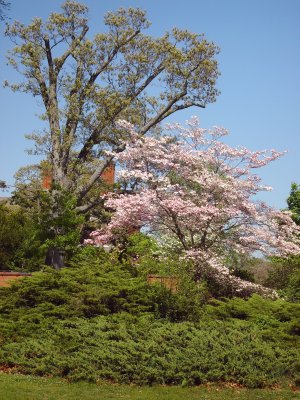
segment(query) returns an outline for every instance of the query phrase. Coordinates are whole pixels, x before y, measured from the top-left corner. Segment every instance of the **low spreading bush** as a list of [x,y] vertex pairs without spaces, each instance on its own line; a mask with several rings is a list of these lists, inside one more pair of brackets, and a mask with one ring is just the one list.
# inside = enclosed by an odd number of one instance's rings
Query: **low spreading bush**
[[299,354],[276,342],[265,340],[259,328],[254,325],[239,321],[228,325],[221,321],[205,321],[196,324],[188,322],[174,323],[163,320],[156,320],[151,316],[147,315],[136,317],[121,313],[113,316],[102,316],[91,319],[76,318],[64,320],[50,319],[42,321],[31,321],[32,334],[14,337],[14,341],[6,339],[2,344],[0,354],[0,362],[17,368],[21,373],[67,377],[70,380],[85,380],[94,381],[106,379],[118,382],[144,384],[180,384],[184,383],[197,384],[207,382],[232,381],[251,387],[261,387],[272,384],[287,376],[291,377],[297,374],[300,364]]
[[[211,300],[205,283],[196,284],[183,274],[180,278],[179,292],[173,293],[160,285],[148,285],[145,274],[138,271],[143,261],[136,252],[140,251],[133,247],[130,259],[124,253],[121,261],[118,253],[107,254],[102,249],[86,248],[76,255],[69,267],[58,271],[47,268],[9,287],[0,289],[0,363],[27,374],[60,376],[72,380],[85,380],[94,381],[106,379],[116,382],[147,384],[195,384],[224,381],[235,382],[251,387],[268,386],[285,378],[297,380],[300,367],[299,349],[300,345],[300,305],[281,300],[273,301],[254,296],[249,299]],[[138,259],[139,263],[132,263],[132,258]]]

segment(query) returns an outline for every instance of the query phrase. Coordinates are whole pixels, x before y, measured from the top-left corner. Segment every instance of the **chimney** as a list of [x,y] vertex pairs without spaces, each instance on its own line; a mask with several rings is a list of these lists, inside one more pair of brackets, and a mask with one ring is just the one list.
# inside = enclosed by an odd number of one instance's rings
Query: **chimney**
[[110,163],[104,170],[101,174],[100,176],[102,181],[106,184],[109,185],[113,185],[115,181],[115,165],[114,163]]
[[45,190],[49,190],[51,188],[52,182],[52,174],[49,169],[43,169],[42,172],[42,188]]

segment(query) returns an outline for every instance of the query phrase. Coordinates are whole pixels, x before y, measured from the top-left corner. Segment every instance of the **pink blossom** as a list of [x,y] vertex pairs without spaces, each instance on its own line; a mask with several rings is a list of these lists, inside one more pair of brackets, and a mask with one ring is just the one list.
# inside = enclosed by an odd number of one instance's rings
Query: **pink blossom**
[[191,118],[186,128],[177,124],[167,127],[172,135],[158,137],[140,137],[129,123],[121,121],[120,125],[130,137],[123,152],[113,155],[120,166],[119,177],[121,185],[134,188],[134,194],[111,194],[106,201],[106,206],[114,210],[111,221],[104,231],[97,231],[91,234],[91,239],[96,244],[103,244],[134,227],[145,227],[159,235],[168,235],[173,241],[181,246],[183,254],[197,261],[197,265],[207,265],[220,276],[228,276],[228,271],[224,265],[227,250],[252,254],[253,250],[267,254],[286,255],[300,253],[299,227],[294,224],[289,213],[277,211],[261,202],[253,200],[254,196],[265,190],[271,190],[269,186],[260,185],[260,179],[253,171],[272,162],[284,153],[273,150],[252,152],[244,148],[234,148],[218,140],[229,133],[224,129],[215,127],[211,130],[200,128],[196,118]]

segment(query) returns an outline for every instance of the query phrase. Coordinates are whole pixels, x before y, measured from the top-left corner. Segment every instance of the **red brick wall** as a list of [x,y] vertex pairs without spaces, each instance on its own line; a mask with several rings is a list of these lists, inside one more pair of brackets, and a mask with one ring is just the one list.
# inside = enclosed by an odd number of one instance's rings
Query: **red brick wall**
[[16,272],[1,272],[0,270],[0,287],[7,287],[11,285],[12,281],[22,278],[26,276],[31,276],[31,274],[20,273]]
[[[109,185],[113,185],[115,181],[115,166],[112,162],[102,173],[101,176],[101,180],[105,183]],[[51,188],[52,180],[52,173],[46,170],[42,172],[42,188],[48,190]]]
[[178,290],[179,285],[180,281],[178,277],[173,276],[167,277],[169,276],[149,275],[147,277],[147,282],[150,284],[160,284],[170,290],[171,292],[176,293]]

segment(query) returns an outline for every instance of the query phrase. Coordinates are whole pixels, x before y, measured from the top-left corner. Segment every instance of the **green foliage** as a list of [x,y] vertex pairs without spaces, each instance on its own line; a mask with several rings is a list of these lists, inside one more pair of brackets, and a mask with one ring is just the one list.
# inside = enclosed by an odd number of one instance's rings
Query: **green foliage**
[[96,384],[85,382],[70,383],[66,380],[57,378],[28,376],[17,374],[0,374],[0,398],[7,400],[51,400],[55,399],[74,400],[88,400],[103,399],[124,400],[124,398],[132,400],[180,400],[184,399],[195,400],[270,400],[299,400],[298,392],[284,385],[284,388],[260,389],[248,389],[235,385],[206,385],[194,387],[172,386],[164,386],[160,385],[156,386],[118,385],[102,382]]
[[283,297],[289,301],[296,302],[300,302],[300,256],[291,256],[285,259],[272,257],[272,261],[273,267],[269,272],[268,276],[264,283],[268,286],[279,290]]
[[289,280],[288,285],[284,293],[286,297],[289,301],[296,302],[300,302],[300,270],[299,268],[294,270],[292,274],[289,276]]
[[300,185],[295,184],[297,183],[292,183],[291,188],[290,194],[287,200],[288,207],[289,209],[292,213],[292,217],[296,224],[300,225]]
[[134,259],[127,258],[120,263],[120,252],[116,251],[111,254],[106,254],[102,249],[89,246],[77,251],[70,262],[68,267],[58,271],[45,266],[42,272],[34,273],[30,279],[26,279],[3,292],[1,310],[5,313],[15,313],[20,319],[26,309],[30,306],[31,312],[30,316],[40,319],[55,316],[60,318],[79,317],[90,318],[99,315],[106,315],[121,312],[127,312],[136,315],[145,312],[151,312],[158,318],[166,318],[172,321],[192,320],[196,322],[200,318],[207,293],[207,289],[200,285],[196,285],[187,277],[181,276],[178,293],[174,293],[160,284],[148,285],[144,271],[139,272],[140,266],[133,263],[138,259],[141,263],[146,262],[141,254],[144,250],[141,246],[139,254],[137,246],[129,247],[128,253],[134,249]]
[[57,271],[51,268],[46,268],[41,272],[35,273],[30,279],[26,279],[9,290],[5,295],[2,311],[22,314],[27,308],[31,307],[31,317],[41,318],[54,316],[59,318],[78,317],[90,318],[97,315],[104,315],[124,311],[137,313],[151,308],[151,288],[140,278],[135,278],[116,261],[112,259],[108,260],[106,254],[97,250],[93,255],[93,259],[85,254],[76,257],[80,264]]
[[76,208],[76,198],[66,191],[63,190],[59,187],[53,187],[49,192],[45,191],[41,193],[40,211],[37,217],[38,219],[39,235],[43,243],[43,248],[46,249],[52,246],[63,250],[69,254],[69,256],[73,254],[80,241],[80,227],[84,220],[84,217],[78,214]]
[[37,236],[36,227],[34,222],[30,215],[24,210],[16,206],[0,205],[0,269],[28,270],[38,264],[41,260],[38,248],[40,246],[40,242]]
[[205,283],[195,283],[194,281],[190,280],[188,276],[181,276],[179,279],[180,284],[179,284],[177,293],[173,293],[160,284],[156,284],[157,289],[153,298],[155,307],[154,310],[154,315],[158,318],[164,318],[172,322],[188,321],[192,321],[196,322],[200,320],[204,312],[204,306],[210,295]]
[[134,274],[134,270],[138,273],[144,274],[150,273],[151,268],[154,268],[156,273],[161,267],[161,263],[157,257],[160,249],[157,243],[150,237],[141,233],[137,232],[130,235],[125,235],[115,242],[116,249],[119,253],[118,256],[119,261],[125,264],[129,266],[127,267],[133,266],[132,271]]
[[76,318],[64,320],[56,319],[39,321],[28,335],[22,337],[13,335],[13,341],[4,336],[0,353],[0,362],[10,366],[17,366],[17,371],[39,375],[51,375],[65,377],[72,381],[83,380],[95,381],[105,379],[116,382],[146,384],[198,384],[207,382],[234,381],[250,387],[262,387],[274,383],[283,377],[295,375],[300,364],[300,359],[295,351],[290,351],[282,345],[265,340],[257,327],[239,321],[229,324],[219,321],[205,321],[199,324],[184,322],[176,324],[160,320],[155,320],[150,315],[137,317],[126,314],[117,314],[113,316],[96,317],[90,320]]
[[[35,202],[24,203],[24,199],[20,199],[16,194],[15,201],[20,204],[12,206],[0,205],[0,264],[2,268],[29,271],[39,270],[44,263],[46,250],[50,247],[55,247],[61,249],[67,257],[66,262],[75,253],[80,242],[81,232],[81,227],[85,217],[78,214],[76,210],[76,198],[69,193],[57,187],[49,191],[38,190],[35,192],[36,200]],[[27,206],[31,203],[31,208]]]
[[255,282],[255,278],[253,273],[250,270],[251,266],[256,263],[256,259],[245,254],[239,254],[235,252],[231,251],[227,257],[227,260],[225,261],[226,265],[229,269],[231,272],[231,274],[244,280],[252,282]]
[[[239,298],[227,299],[222,301],[218,300],[213,300],[211,304],[206,307],[207,314],[210,316],[214,316],[218,318],[227,319],[237,318],[238,319],[257,322],[265,318],[272,322],[272,324],[279,325],[284,329],[291,323],[296,322],[300,319],[300,304],[293,304],[281,299],[273,301],[265,299],[258,295],[254,295],[247,300],[244,300]],[[287,326],[283,324],[287,322]]]
[[126,254],[131,257],[134,257],[139,256],[137,257],[146,256],[151,256],[159,251],[159,247],[155,240],[149,236],[138,232],[131,235],[127,238],[126,246],[124,246],[124,250],[126,250]]

